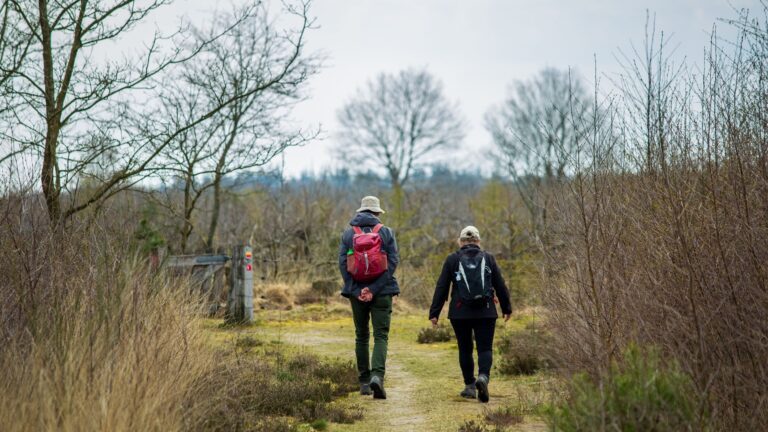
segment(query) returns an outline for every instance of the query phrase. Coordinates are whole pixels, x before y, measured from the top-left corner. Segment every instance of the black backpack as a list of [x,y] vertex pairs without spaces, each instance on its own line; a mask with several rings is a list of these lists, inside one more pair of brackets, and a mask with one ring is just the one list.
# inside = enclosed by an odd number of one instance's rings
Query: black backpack
[[479,251],[475,254],[471,255],[465,250],[459,250],[459,259],[457,281],[457,287],[462,303],[466,304],[473,307],[480,307],[487,306],[493,298],[494,294],[490,278],[490,268],[487,264],[486,256],[483,251]]

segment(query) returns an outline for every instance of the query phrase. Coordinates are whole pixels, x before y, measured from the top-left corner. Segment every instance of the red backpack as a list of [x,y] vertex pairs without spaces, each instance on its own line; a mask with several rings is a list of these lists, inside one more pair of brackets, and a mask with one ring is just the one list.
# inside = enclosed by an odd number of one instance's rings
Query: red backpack
[[388,267],[387,255],[382,249],[382,240],[379,232],[383,225],[378,223],[370,232],[365,232],[359,227],[353,225],[354,235],[352,241],[352,253],[347,254],[347,269],[354,281],[366,283],[373,281],[386,272]]

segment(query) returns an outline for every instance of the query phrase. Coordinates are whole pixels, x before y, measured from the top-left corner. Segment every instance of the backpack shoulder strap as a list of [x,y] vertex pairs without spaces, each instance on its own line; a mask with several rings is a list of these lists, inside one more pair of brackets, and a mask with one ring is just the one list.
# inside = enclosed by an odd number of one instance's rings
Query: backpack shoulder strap
[[352,226],[352,228],[355,234],[361,234],[363,233],[362,229],[358,226]]
[[483,292],[485,292],[485,281],[486,277],[485,272],[486,262],[486,258],[484,254],[482,256],[480,267],[481,277],[481,284]]
[[463,266],[460,259],[458,265],[459,273],[461,274],[461,278],[463,281],[468,293],[471,295],[471,291],[466,274],[463,267]]
[[379,232],[383,226],[383,224],[379,223],[373,227],[372,233],[379,233]]

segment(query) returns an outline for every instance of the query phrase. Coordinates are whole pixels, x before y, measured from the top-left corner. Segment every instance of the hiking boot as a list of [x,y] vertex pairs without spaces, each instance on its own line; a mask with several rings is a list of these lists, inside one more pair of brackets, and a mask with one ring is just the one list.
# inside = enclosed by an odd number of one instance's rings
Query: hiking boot
[[474,384],[469,384],[465,386],[465,388],[461,391],[460,395],[461,397],[471,399],[476,399],[477,395],[476,389]]
[[364,384],[364,383],[360,385],[360,394],[363,395],[370,395],[373,393],[369,384]]
[[386,393],[384,389],[383,382],[381,378],[377,376],[372,376],[370,383],[370,387],[373,392],[373,399],[386,399]]
[[475,383],[475,388],[477,389],[477,393],[479,401],[486,404],[489,400],[488,384],[489,378],[487,375],[480,374],[477,379]]

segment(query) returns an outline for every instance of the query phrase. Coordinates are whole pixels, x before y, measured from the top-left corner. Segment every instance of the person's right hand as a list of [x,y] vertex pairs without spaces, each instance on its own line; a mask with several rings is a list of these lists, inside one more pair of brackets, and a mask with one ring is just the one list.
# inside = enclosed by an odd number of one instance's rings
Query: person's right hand
[[438,318],[436,317],[432,317],[434,318],[430,318],[431,324],[432,322],[433,327],[437,327],[438,323]]
[[362,289],[361,293],[358,297],[358,301],[359,300],[363,302],[370,302],[374,296],[368,287],[366,287]]

